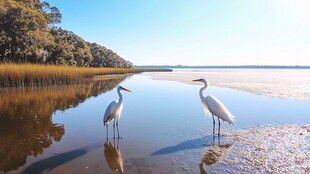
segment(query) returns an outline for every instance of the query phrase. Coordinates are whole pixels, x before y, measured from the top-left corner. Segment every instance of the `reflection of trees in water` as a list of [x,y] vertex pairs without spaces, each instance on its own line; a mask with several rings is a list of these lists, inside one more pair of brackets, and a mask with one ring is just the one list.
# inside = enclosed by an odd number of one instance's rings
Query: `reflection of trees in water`
[[65,132],[64,126],[62,125],[52,123],[52,114],[57,110],[64,110],[68,108],[74,107],[88,98],[92,96],[96,96],[100,94],[113,89],[126,78],[126,76],[116,77],[100,78],[91,80],[81,85],[60,86],[56,87],[40,88],[12,89],[3,89],[0,93],[0,171],[4,171],[4,172],[16,169],[26,163],[27,156],[32,155],[36,156],[42,154],[43,150],[51,145],[53,141],[60,141]]

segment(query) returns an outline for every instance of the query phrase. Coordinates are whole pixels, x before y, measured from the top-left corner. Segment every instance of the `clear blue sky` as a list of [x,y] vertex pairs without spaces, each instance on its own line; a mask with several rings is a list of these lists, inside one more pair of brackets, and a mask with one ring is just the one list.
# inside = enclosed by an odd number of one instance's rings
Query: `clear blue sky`
[[136,65],[264,65],[310,65],[310,0],[90,0],[46,0],[53,6],[57,6],[63,15],[61,28],[72,31],[86,40],[91,42],[95,42],[113,50],[126,59],[131,61]]

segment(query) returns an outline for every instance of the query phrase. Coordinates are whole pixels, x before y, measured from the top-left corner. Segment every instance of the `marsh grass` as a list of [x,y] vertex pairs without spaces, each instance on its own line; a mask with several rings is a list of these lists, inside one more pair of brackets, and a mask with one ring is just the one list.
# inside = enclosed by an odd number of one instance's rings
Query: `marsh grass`
[[50,65],[26,64],[0,64],[0,87],[13,87],[36,86],[41,86],[62,85],[78,83],[84,82],[85,78],[95,77],[93,76],[98,75],[119,74],[132,73],[137,73],[149,71],[170,71],[166,69],[146,69],[124,68],[103,68],[81,67],[60,66]]
[[82,84],[60,86],[38,87],[12,88],[4,88],[0,89],[0,119],[4,117],[10,117],[10,119],[20,119],[21,116],[24,119],[28,117],[32,119],[32,117],[49,117],[57,110],[64,110],[71,107],[75,107],[86,100],[88,98],[92,96],[96,96],[100,94],[111,90],[119,84],[129,76],[115,76],[115,78],[96,79],[87,81]]
[[[58,86],[40,87],[8,88],[4,88],[0,89],[0,128],[1,132],[0,149],[0,173],[6,172],[17,169],[25,164],[29,155],[37,156],[43,153],[44,149],[50,146],[54,141],[60,141],[65,133],[65,128],[63,124],[54,123],[53,114],[58,111],[63,111],[67,109],[76,107],[92,96],[97,96],[113,89],[119,85],[124,80],[129,76],[125,75],[110,76],[100,76],[103,78],[97,78],[88,80],[82,84]],[[102,117],[104,110],[96,114],[98,117]],[[88,113],[79,113],[86,117],[88,116]]]

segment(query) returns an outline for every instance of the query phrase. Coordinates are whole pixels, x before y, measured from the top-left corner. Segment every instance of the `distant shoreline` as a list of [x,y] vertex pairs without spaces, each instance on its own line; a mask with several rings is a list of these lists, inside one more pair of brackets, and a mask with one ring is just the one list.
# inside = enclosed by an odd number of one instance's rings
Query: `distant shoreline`
[[141,65],[139,66],[132,66],[135,68],[163,68],[182,69],[310,69],[310,66],[298,66],[300,65],[290,66],[272,65],[245,65],[227,66],[192,66],[174,65]]

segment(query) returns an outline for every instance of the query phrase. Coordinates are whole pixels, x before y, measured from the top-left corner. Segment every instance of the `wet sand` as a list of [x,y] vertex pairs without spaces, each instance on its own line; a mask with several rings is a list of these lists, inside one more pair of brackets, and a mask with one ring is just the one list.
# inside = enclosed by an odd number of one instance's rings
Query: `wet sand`
[[[290,125],[268,127],[264,126],[248,129],[223,131],[223,132],[219,139],[217,135],[213,137],[213,143],[205,141],[204,150],[196,153],[192,150],[191,152],[194,157],[190,157],[185,155],[176,160],[180,166],[185,165],[186,167],[182,173],[202,173],[200,174],[211,173],[219,174],[224,173],[242,173],[246,174],[251,173],[299,173],[303,174],[310,173],[310,124],[304,124],[302,125],[296,124]],[[195,130],[200,134],[210,134],[210,132],[206,132],[203,130]],[[197,170],[197,161],[200,161],[199,166],[199,172]]]
[[263,95],[282,98],[301,100],[306,101],[310,101],[310,69],[174,69],[173,72],[165,73],[146,73],[146,75],[151,76],[152,79],[160,80],[164,80],[177,81],[187,83],[192,83],[191,80],[199,78],[206,78],[209,82],[211,86],[224,87],[236,89],[251,92],[259,95]]
[[220,162],[225,166],[227,166],[226,171],[230,172],[239,171],[246,173],[310,173],[310,125],[286,125],[288,126],[266,127],[247,130],[239,130],[232,133],[228,133],[227,136],[231,138],[235,141],[234,148],[227,158]]

